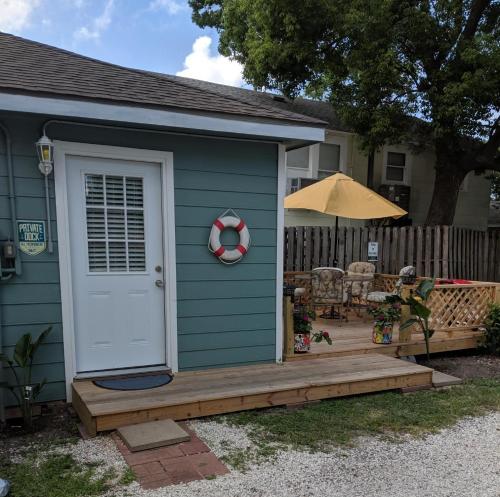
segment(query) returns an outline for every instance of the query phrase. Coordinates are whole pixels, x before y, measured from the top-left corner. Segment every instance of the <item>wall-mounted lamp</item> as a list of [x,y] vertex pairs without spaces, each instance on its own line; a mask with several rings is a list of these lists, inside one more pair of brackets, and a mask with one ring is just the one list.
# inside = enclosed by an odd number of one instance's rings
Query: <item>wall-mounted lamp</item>
[[45,194],[47,223],[48,249],[49,253],[53,253],[53,246],[51,224],[50,205],[49,186],[48,177],[51,173],[53,169],[53,161],[54,145],[52,141],[48,138],[44,132],[42,137],[35,143],[39,161],[39,165],[38,165],[40,172],[44,175],[45,183]]
[[52,172],[53,166],[53,160],[54,144],[45,134],[35,143],[39,160],[39,166],[40,171],[44,176],[48,176]]

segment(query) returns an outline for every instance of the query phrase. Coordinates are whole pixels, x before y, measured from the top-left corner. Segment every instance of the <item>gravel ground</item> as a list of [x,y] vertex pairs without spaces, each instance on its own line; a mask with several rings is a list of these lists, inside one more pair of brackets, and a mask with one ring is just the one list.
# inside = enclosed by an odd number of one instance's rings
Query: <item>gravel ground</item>
[[[399,443],[393,443],[374,438],[360,440],[356,448],[339,448],[330,453],[308,453],[296,451],[279,451],[276,459],[253,467],[244,473],[234,471],[224,477],[148,491],[142,490],[136,482],[121,492],[112,492],[117,497],[133,496],[138,497],[307,497],[495,497],[500,497],[500,414],[496,413],[483,417],[465,419],[452,428],[421,439],[407,439]],[[231,447],[251,446],[244,429],[230,427],[213,422],[193,422],[192,427],[209,443],[216,454],[221,456]],[[111,463],[114,458],[107,452],[106,460]],[[115,457],[118,461],[121,456],[116,451]]]

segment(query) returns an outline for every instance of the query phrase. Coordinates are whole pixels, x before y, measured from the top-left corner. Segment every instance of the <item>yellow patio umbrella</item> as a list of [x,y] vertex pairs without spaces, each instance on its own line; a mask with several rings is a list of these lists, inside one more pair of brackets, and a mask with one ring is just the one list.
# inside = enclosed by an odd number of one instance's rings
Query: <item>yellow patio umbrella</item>
[[357,219],[373,219],[390,217],[399,218],[408,213],[401,208],[370,189],[341,173],[337,173],[298,191],[286,197],[284,206],[288,209],[303,209],[314,210],[326,214],[336,216],[334,257],[335,261],[337,257],[337,241],[338,217]]

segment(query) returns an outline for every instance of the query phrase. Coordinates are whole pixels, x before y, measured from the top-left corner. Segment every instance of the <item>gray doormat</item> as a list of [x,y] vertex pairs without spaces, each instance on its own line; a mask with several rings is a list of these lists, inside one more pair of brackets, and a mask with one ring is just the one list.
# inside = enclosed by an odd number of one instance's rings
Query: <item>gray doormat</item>
[[94,384],[99,387],[112,390],[142,390],[156,388],[169,384],[172,380],[173,376],[167,373],[157,374],[156,374],[117,378],[92,380]]

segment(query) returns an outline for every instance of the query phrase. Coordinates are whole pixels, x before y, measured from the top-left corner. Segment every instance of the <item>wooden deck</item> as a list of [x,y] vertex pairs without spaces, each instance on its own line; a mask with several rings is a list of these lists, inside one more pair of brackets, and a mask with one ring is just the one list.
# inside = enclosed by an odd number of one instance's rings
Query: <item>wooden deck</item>
[[[372,326],[370,322],[354,321],[343,323],[318,318],[313,324],[314,330],[325,330],[329,332],[333,340],[333,345],[329,345],[325,342],[312,344],[310,353],[287,356],[286,361],[295,361],[310,360],[315,358],[338,357],[363,354],[382,354],[395,357],[426,354],[425,343],[423,334],[413,334],[410,342],[400,343],[398,339],[398,330],[394,332],[392,344],[384,345],[372,343],[371,338]],[[434,334],[430,341],[430,352],[434,353],[476,348],[483,334],[481,331],[467,330],[457,330],[455,331],[443,332],[439,331]]]
[[316,359],[308,357],[300,362],[292,362],[210,370],[177,374],[171,384],[150,390],[134,391],[113,391],[100,388],[88,380],[73,382],[73,405],[90,435],[127,425],[165,418],[186,419],[250,409],[292,404],[321,399],[431,384],[432,378],[432,369],[378,354],[364,354],[345,357]]

